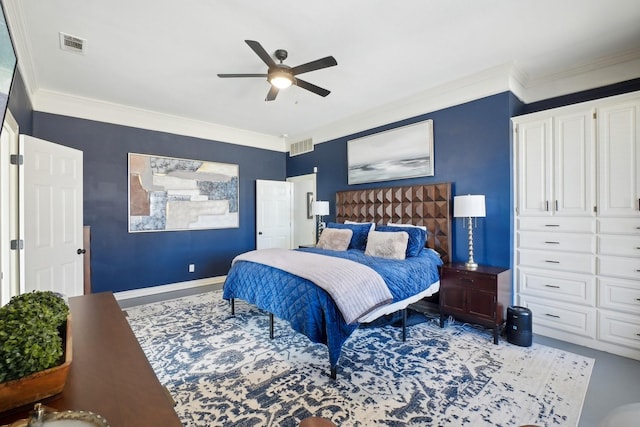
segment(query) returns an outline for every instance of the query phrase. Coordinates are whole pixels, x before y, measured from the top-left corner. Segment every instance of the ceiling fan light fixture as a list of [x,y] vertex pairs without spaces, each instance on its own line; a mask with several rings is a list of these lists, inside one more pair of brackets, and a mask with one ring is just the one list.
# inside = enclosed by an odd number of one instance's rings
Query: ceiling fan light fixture
[[279,89],[285,89],[289,87],[293,84],[293,76],[289,73],[282,71],[275,71],[277,72],[270,73],[268,79],[269,83],[275,87]]

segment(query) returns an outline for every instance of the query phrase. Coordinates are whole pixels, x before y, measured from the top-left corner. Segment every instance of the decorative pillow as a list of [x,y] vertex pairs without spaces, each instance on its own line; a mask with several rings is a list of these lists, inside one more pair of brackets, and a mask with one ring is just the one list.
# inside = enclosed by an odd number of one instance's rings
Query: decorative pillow
[[376,230],[382,232],[393,232],[404,231],[408,234],[409,238],[406,255],[407,257],[411,257],[419,255],[426,243],[427,234],[426,230],[415,226],[402,226],[394,225],[392,226],[378,226]]
[[316,247],[336,251],[345,251],[349,246],[353,233],[352,230],[347,229],[325,228],[322,232]]
[[409,238],[408,233],[404,231],[390,232],[371,231],[368,235],[367,245],[366,246],[365,255],[393,259],[404,260],[406,256],[407,246]]
[[376,223],[372,222],[358,222],[346,220],[345,219],[344,224],[358,225],[369,224],[370,226],[370,230],[368,231],[374,231],[376,226]]
[[343,224],[330,222],[327,224],[327,228],[344,229],[350,229],[353,233],[349,247],[349,249],[354,249],[365,250],[366,246],[367,236],[370,230],[370,223],[362,224]]
[[389,222],[388,224],[387,222],[387,226],[396,227],[414,227],[423,229],[426,233],[427,231],[427,227],[425,226],[409,224],[401,224]]

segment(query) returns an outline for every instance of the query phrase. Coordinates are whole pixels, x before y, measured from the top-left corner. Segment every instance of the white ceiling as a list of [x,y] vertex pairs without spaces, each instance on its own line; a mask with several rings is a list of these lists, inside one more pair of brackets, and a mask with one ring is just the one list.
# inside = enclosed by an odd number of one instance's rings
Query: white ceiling
[[[191,0],[3,0],[19,59],[19,66],[36,111],[45,111],[200,136],[232,142],[263,140],[270,148],[310,136],[317,142],[509,89],[528,102],[640,77],[640,1],[636,0],[325,0],[321,1]],[[245,43],[245,38],[259,41],[269,53],[285,48],[290,55],[284,63],[293,66],[333,54],[339,65],[305,74],[300,78],[333,91],[325,99],[295,86],[281,92],[274,102],[263,101],[270,85],[261,78],[219,79],[217,73],[266,73],[266,66]],[[60,50],[59,31],[87,40],[85,55]]]

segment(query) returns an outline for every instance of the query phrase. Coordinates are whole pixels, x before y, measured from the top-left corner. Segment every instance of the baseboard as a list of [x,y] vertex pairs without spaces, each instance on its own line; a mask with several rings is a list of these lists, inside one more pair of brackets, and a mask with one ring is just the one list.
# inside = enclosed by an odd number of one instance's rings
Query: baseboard
[[129,299],[149,296],[164,293],[211,285],[220,284],[224,283],[226,276],[219,276],[194,280],[190,281],[174,283],[170,284],[144,288],[113,293],[116,300],[121,301]]

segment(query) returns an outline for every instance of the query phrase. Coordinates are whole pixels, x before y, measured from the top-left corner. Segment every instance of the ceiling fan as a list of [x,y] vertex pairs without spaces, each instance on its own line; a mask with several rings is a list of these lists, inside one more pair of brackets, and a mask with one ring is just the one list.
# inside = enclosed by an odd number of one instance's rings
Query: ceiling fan
[[337,65],[337,62],[333,56],[329,56],[294,67],[290,67],[282,63],[287,58],[288,54],[286,50],[281,49],[275,50],[275,56],[280,62],[279,64],[275,62],[258,41],[244,40],[249,46],[262,60],[268,66],[268,70],[266,74],[216,74],[221,78],[256,77],[266,77],[267,81],[272,85],[264,101],[274,101],[280,89],[284,89],[292,85],[295,85],[324,97],[328,95],[330,91],[303,80],[296,77],[297,75],[333,66]]

